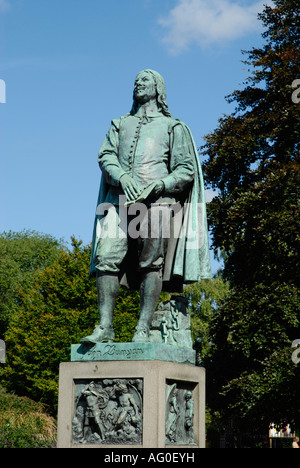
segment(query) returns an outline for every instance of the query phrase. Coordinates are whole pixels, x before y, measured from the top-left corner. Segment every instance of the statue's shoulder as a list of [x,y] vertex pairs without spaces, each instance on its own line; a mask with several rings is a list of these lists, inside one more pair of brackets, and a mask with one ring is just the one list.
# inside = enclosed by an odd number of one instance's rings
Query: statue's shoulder
[[129,113],[124,116],[119,117],[121,118],[113,119],[111,122],[112,126],[113,126],[117,129],[115,130],[119,130],[120,128],[121,121],[122,121],[127,118],[132,114]]
[[169,123],[169,131],[171,132],[173,131],[175,127],[181,127],[186,128],[186,125],[181,120],[176,118],[168,117]]

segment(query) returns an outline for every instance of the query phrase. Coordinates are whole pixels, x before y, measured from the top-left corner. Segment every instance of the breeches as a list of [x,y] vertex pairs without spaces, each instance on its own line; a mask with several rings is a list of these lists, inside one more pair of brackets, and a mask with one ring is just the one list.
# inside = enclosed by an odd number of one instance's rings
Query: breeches
[[[127,254],[127,266],[140,270],[162,270],[164,265],[164,261],[168,245],[170,225],[170,211],[168,205],[153,205],[149,206],[136,204],[128,209],[122,206],[109,205],[107,212],[101,223],[101,232],[96,254],[96,267],[99,272],[108,273],[119,273],[123,262]],[[140,214],[132,214],[137,210]]]

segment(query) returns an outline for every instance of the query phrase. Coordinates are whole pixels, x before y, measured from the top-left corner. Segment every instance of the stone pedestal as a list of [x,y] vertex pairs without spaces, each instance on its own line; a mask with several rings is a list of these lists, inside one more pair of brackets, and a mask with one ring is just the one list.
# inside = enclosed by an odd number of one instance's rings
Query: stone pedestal
[[[123,358],[119,360],[106,360],[102,353],[102,359],[82,362],[69,362],[60,364],[58,423],[58,448],[175,448],[179,447],[192,448],[205,448],[205,370],[190,364],[164,361],[161,354],[161,360],[140,360],[129,351],[133,344],[128,342],[128,353],[134,360],[125,360],[124,345],[119,345]],[[79,345],[74,345],[72,352],[73,359],[76,359]]]

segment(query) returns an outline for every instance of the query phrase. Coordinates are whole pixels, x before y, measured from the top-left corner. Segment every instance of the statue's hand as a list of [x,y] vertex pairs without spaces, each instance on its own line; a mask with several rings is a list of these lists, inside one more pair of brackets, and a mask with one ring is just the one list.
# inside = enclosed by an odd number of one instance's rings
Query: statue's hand
[[163,193],[165,189],[165,186],[163,182],[164,181],[158,180],[154,188],[152,194],[151,192],[151,197],[158,197]]
[[142,190],[132,177],[127,174],[124,174],[120,179],[120,183],[128,201],[132,201],[136,199],[140,194]]

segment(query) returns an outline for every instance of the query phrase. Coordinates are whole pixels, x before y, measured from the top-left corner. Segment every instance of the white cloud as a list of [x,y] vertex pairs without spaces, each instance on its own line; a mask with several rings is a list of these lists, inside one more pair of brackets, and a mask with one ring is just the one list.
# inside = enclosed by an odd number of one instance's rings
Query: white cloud
[[202,48],[212,44],[224,44],[239,38],[251,32],[259,30],[261,25],[257,18],[257,14],[263,11],[265,3],[271,4],[271,0],[260,0],[252,1],[250,5],[243,0],[178,0],[177,4],[166,17],[160,18],[157,23],[165,29],[162,40],[171,54],[175,55],[187,49],[190,44],[195,43]]
[[3,12],[8,11],[10,9],[10,5],[7,0],[0,0],[0,13]]

